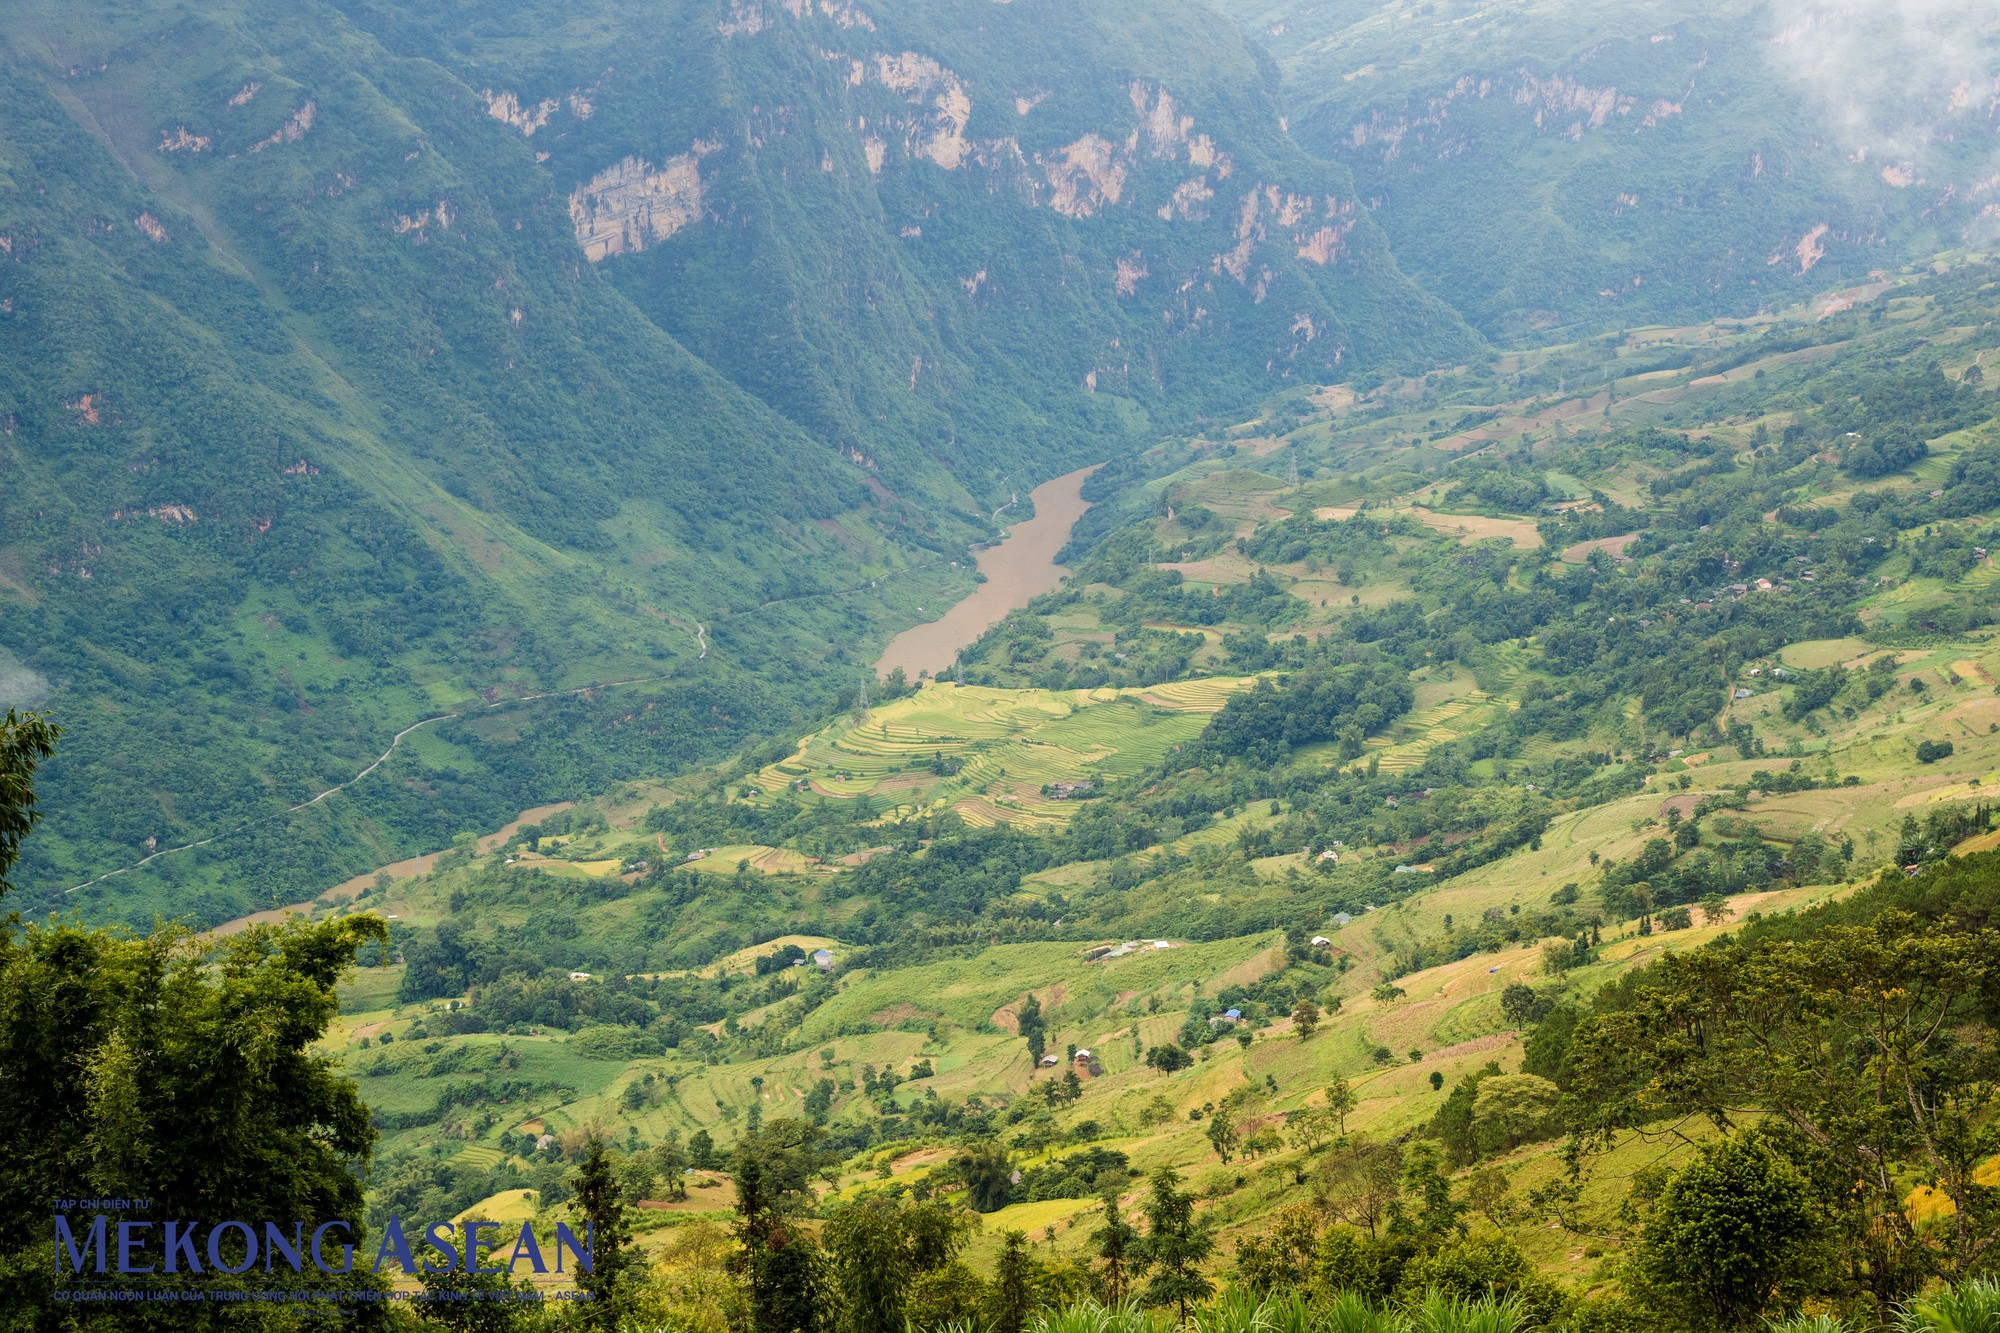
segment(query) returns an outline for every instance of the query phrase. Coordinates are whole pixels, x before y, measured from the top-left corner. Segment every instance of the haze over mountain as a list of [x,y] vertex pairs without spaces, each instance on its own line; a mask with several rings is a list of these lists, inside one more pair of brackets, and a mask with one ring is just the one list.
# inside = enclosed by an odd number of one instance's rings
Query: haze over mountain
[[1213,0],[1275,57],[1283,73],[1294,139],[1310,151],[1346,164],[1403,268],[1490,337],[1516,337],[1753,311],[1937,251],[1990,244],[2000,229],[2000,20],[1986,7],[1947,0],[1715,0],[1605,4],[1572,0],[1482,6],[1466,0]]
[[[214,0],[17,0],[0,15],[0,1325],[39,1333],[328,1327],[624,1333],[1866,1333],[1975,1333],[2000,1321],[2000,733],[2000,13],[1969,0]],[[210,1271],[124,1272],[155,1218],[203,1229]],[[285,1243],[338,1225],[376,1265],[315,1274]],[[581,1230],[591,1271],[518,1267]]]
[[[0,494],[0,642],[18,700],[92,713],[48,778],[61,814],[31,851],[23,882],[45,892],[310,797],[363,767],[399,728],[465,703],[681,670],[704,672],[689,688],[570,703],[564,720],[438,727],[410,776],[211,854],[255,867],[276,900],[649,761],[664,747],[732,743],[746,717],[846,686],[799,672],[806,663],[871,660],[864,641],[967,585],[952,564],[1005,493],[1205,410],[1239,410],[1286,381],[1453,358],[1478,341],[1451,311],[1400,277],[1343,171],[1292,146],[1250,51],[1226,23],[1196,5],[859,7],[743,2],[663,6],[21,6],[7,24],[1,277],[6,486]],[[713,624],[717,651],[697,669],[698,624]],[[155,870],[213,882],[188,859]]]

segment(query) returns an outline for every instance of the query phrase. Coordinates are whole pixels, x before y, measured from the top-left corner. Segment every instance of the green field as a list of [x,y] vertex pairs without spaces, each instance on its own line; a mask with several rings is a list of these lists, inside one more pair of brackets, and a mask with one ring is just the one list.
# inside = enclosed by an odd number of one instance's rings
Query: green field
[[952,809],[969,825],[1059,826],[1073,814],[1077,804],[1043,791],[1058,783],[1093,784],[1134,776],[1157,764],[1168,750],[1197,736],[1208,718],[1248,679],[1240,677],[1181,681],[1150,688],[1049,691],[927,683],[907,697],[872,707],[865,718],[843,720],[802,740],[793,756],[757,771],[753,783],[766,794],[791,791],[822,800],[850,801],[867,796],[886,819]]

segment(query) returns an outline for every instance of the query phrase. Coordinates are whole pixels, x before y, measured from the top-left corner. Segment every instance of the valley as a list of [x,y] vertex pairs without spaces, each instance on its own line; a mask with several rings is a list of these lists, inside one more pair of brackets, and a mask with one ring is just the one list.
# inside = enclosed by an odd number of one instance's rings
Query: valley
[[[733,1216],[724,1146],[780,1121],[814,1124],[840,1159],[821,1202],[967,1197],[966,1146],[996,1142],[1025,1180],[1116,1156],[1121,1208],[1138,1209],[1146,1172],[1181,1171],[1239,1265],[1332,1166],[1314,1115],[1336,1085],[1354,1098],[1342,1131],[1360,1141],[1439,1134],[1455,1091],[1524,1063],[1561,1088],[1519,995],[1574,1015],[1663,959],[1812,911],[1994,839],[1985,793],[2000,782],[2000,650],[1990,636],[1993,430],[1979,376],[1989,268],[1971,261],[1898,280],[1834,315],[1804,304],[1769,322],[1653,329],[1356,393],[1280,399],[1240,426],[1153,449],[1114,480],[1064,582],[1004,616],[933,680],[880,683],[796,739],[667,785],[615,790],[329,910],[392,914],[393,948],[355,975],[327,1047],[353,1067],[386,1132],[377,1205],[495,1217],[551,1207],[565,1147],[592,1130],[622,1146],[642,1187],[641,1243],[676,1281],[700,1277],[699,1229]],[[1544,1274],[1590,1294],[1613,1280],[1629,1193],[1698,1146],[1624,1132],[1599,1146],[1568,1209],[1560,1139],[1536,1132],[1461,1169],[1505,1188],[1474,1232],[1508,1237]],[[1948,428],[1895,472],[1808,424],[1842,408],[1841,376],[1935,376],[1928,417]],[[1024,1230],[1051,1272],[1090,1263],[1102,1188],[1031,1187],[981,1211],[967,1256],[988,1266],[1008,1230]],[[1527,623],[1506,608],[1585,583],[1616,600],[1599,639],[1548,599]],[[1393,679],[1362,669],[1394,652]],[[678,1186],[657,1164],[689,1160]]]
[[[562,1333],[1979,1333],[2000,1308],[2000,203],[2000,25],[1973,4],[1317,0],[300,0],[19,0],[0,28],[0,1127],[0,1325],[34,1333],[313,1328]],[[152,1217],[208,1219],[201,1300],[123,1260]],[[311,1222],[401,1259],[386,1271],[284,1271],[281,1231]],[[532,1275],[414,1258],[551,1251],[580,1236],[591,1263]]]
[[1065,572],[1055,559],[1088,506],[1080,493],[1094,466],[1043,483],[1029,492],[1032,516],[1011,524],[998,544],[975,552],[980,586],[933,621],[907,629],[892,639],[875,666],[876,674],[885,677],[900,669],[909,679],[934,674],[950,666],[960,652],[1010,611],[1023,607],[1036,596],[1055,590]]

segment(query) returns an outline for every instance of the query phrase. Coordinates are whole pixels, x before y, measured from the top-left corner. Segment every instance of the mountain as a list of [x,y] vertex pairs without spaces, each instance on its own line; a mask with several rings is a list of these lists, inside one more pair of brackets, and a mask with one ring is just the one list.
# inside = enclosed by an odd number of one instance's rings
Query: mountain
[[1527,337],[1755,312],[1937,252],[1992,242],[2000,154],[2000,24],[1981,6],[1815,3],[1810,0],[1632,1],[1614,6],[1567,0],[1484,7],[1453,0],[1411,5],[1353,0],[1214,0],[1278,61],[1298,143],[1348,167],[1404,269],[1490,337]]
[[[1926,951],[1995,950],[2000,644],[2000,445],[1990,373],[2000,266],[1984,260],[1922,266],[1840,311],[1806,299],[1761,322],[1728,319],[1526,351],[1375,386],[1284,391],[1256,419],[1124,457],[1063,587],[1015,612],[962,654],[950,678],[885,690],[765,752],[689,775],[666,800],[618,789],[331,907],[390,917],[391,941],[347,981],[332,1036],[384,1133],[369,1189],[373,1216],[557,1217],[592,1126],[606,1126],[647,1209],[653,1277],[669,1309],[709,1299],[686,1223],[734,1221],[729,1150],[805,1141],[827,1150],[828,1186],[814,1201],[829,1251],[852,1254],[850,1220],[940,1202],[984,1216],[966,1251],[975,1273],[997,1275],[1008,1232],[1036,1233],[1036,1258],[1074,1284],[1052,1304],[1107,1294],[1104,1194],[1136,1225],[1163,1167],[1180,1173],[1221,1242],[1205,1266],[1218,1284],[1416,1302],[1430,1284],[1476,1298],[1500,1280],[1564,1327],[1661,1299],[1633,1278],[1667,1203],[1656,1184],[1722,1135],[1686,1103],[1727,1093],[1728,1108],[1903,1106],[1833,1032],[1863,1042],[1931,986],[1963,997],[1963,1033],[1985,1035],[1980,969]],[[1909,1175],[1830,1171],[1811,1189],[1831,1260],[1906,1214]],[[1882,1140],[1771,1136],[1800,1174]],[[1811,1081],[1768,1059],[1770,1021],[1815,1062]],[[1944,1061],[1980,1090],[1961,1124],[1981,1119],[1992,1069]],[[1874,1308],[1829,1261],[1819,1291]]]
[[[76,897],[213,918],[303,893],[542,801],[712,753],[847,688],[887,632],[969,587],[963,557],[1000,489],[1114,453],[1192,414],[1241,409],[1287,378],[1431,363],[1477,343],[1460,319],[1400,276],[1344,172],[1291,146],[1253,54],[1225,23],[1197,6],[909,5],[293,6],[247,1],[206,7],[26,4],[9,19],[0,111],[0,669],[9,703],[51,707],[71,733],[47,780],[54,819],[19,872],[31,893],[54,894],[144,855],[256,821],[252,831]],[[415,735],[376,779],[291,817],[290,808],[361,772],[405,726],[468,709]],[[510,700],[656,676],[647,683],[518,708]]]
[[1463,353],[1473,342],[1451,310],[1402,281],[1343,170],[1314,160],[1289,143],[1263,71],[1239,35],[1198,6],[1176,3],[872,5],[771,0],[664,6],[603,0],[566,8],[552,33],[546,5],[455,8],[354,2],[345,11],[390,47],[448,68],[566,200],[580,247],[633,303],[725,374],[839,449],[904,474],[930,467],[984,477],[1071,465],[1163,422],[1252,401],[1286,379],[1338,376],[1357,366],[1431,364]]

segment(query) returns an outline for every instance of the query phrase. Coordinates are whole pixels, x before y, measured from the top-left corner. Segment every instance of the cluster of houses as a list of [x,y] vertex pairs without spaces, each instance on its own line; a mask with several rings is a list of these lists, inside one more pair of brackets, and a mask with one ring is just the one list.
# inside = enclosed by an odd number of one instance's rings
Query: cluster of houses
[[[1780,664],[1769,669],[1771,676],[1780,681],[1790,679],[1795,673]],[[1732,698],[1739,699],[1751,698],[1754,692],[1751,687],[1739,686],[1732,691]],[[1752,666],[1744,673],[1751,678],[1763,676],[1764,668]]]
[[[1077,1048],[1069,1060],[1079,1071],[1094,1077],[1102,1077],[1104,1070],[1089,1048]],[[1063,1057],[1052,1051],[1044,1054],[1039,1063],[1042,1068],[1055,1068],[1064,1063]]]
[[1166,940],[1132,941],[1114,945],[1098,945],[1085,950],[1083,957],[1087,963],[1123,957],[1143,951],[1164,951],[1176,947],[1173,942]]

